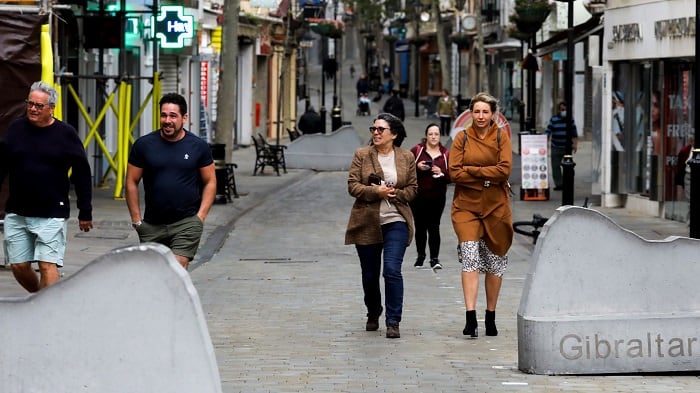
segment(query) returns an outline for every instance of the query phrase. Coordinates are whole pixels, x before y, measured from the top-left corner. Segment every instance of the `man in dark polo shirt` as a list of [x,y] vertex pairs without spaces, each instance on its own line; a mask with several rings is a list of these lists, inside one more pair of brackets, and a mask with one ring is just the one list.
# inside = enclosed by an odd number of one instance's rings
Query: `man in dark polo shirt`
[[[203,230],[203,224],[214,201],[216,190],[216,180],[214,164],[209,145],[203,140],[183,128],[187,120],[187,102],[180,94],[171,93],[163,96],[159,103],[161,128],[139,138],[134,144],[129,157],[126,178],[126,200],[132,223],[138,234],[141,242],[154,242],[164,244],[171,249],[179,263],[186,269],[197,251]],[[145,204],[145,215],[141,214],[138,186],[142,178],[144,182]]]

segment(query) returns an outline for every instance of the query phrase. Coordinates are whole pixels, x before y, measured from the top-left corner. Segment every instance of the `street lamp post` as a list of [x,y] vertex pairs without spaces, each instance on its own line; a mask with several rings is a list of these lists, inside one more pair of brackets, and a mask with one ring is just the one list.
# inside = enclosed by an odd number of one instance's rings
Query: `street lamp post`
[[[462,58],[459,45],[457,45],[457,89],[458,101],[461,101],[461,58]],[[457,32],[460,33],[462,32],[462,19],[466,0],[456,0],[455,4],[457,8]]]
[[420,117],[419,100],[419,69],[420,29],[420,21],[422,8],[422,4],[420,0],[416,0],[414,3],[415,12],[416,16],[415,47],[415,59],[414,70],[415,74],[414,83],[414,90],[415,110],[414,117]]
[[[340,66],[338,44],[340,41],[338,37],[334,37],[333,46],[334,61],[333,62],[334,65],[333,70],[334,71],[333,78],[333,107],[331,113],[331,125],[332,131],[338,130],[342,124],[342,111],[339,105],[337,90],[338,78],[339,70]],[[337,20],[338,12],[338,0],[334,4],[334,19]]]
[[[338,106],[337,85],[337,80],[338,70],[340,65],[338,59],[338,52],[337,47],[338,43],[338,39],[334,37],[333,44],[333,54],[335,64],[333,78],[333,110]],[[337,12],[338,2],[336,1],[333,6],[334,16],[334,20],[338,19],[337,18]]]
[[573,94],[572,90],[574,65],[574,45],[573,22],[573,4],[575,0],[566,0],[568,3],[567,28],[567,56],[565,64],[565,100],[567,104],[567,120],[565,154],[561,162],[563,175],[562,205],[573,205],[574,195],[574,177],[575,173],[574,169],[575,165],[573,158]]
[[324,35],[321,39],[322,46],[321,44],[323,54],[322,59],[321,92],[321,105],[319,110],[319,114],[321,118],[321,133],[326,133],[326,117],[327,111],[325,105],[325,99],[326,91],[325,87],[326,73],[326,64],[328,56],[327,53],[327,48],[328,38]]

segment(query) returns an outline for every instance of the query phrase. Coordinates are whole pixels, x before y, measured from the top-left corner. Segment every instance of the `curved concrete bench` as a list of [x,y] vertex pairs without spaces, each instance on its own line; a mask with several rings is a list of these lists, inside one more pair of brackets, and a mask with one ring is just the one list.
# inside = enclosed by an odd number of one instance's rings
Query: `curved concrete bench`
[[285,152],[286,164],[287,168],[302,169],[310,169],[322,171],[339,171],[348,170],[355,150],[360,147],[366,144],[362,139],[354,127],[346,125],[329,134],[305,134],[296,139],[288,144]]
[[113,393],[194,392],[221,393],[221,384],[213,348],[197,293],[186,271],[179,265],[170,251],[162,245],[146,244],[116,250],[98,258],[67,279],[26,298],[0,299],[3,331],[0,340],[0,391],[5,393],[36,392],[90,392]]
[[547,223],[538,240],[524,288],[518,313],[518,368],[523,371],[538,374],[590,374],[689,371],[700,370],[700,298],[697,294],[700,274],[700,240],[676,237],[653,241],[646,240],[619,226],[598,211],[577,207],[561,207]]

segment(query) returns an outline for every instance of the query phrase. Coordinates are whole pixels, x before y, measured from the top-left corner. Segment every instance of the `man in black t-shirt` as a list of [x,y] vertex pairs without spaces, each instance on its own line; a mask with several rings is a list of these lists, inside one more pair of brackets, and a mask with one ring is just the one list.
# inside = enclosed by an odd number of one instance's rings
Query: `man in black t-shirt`
[[[87,232],[92,228],[92,175],[84,148],[76,130],[70,125],[55,118],[54,112],[58,97],[56,89],[43,81],[33,82],[26,103],[26,115],[10,123],[0,147],[0,185],[5,176],[9,176],[9,198],[7,202],[4,229],[5,260],[10,264],[14,277],[23,288],[30,292],[36,292],[55,283],[60,277],[58,267],[63,267],[66,245],[67,223],[70,211],[69,189],[72,182],[77,196],[78,222],[80,231]],[[32,266],[34,260],[38,263],[39,277]]]
[[[186,269],[197,251],[203,230],[203,224],[214,201],[216,190],[216,181],[215,170],[210,148],[207,143],[184,128],[187,118],[187,102],[180,94],[171,93],[163,96],[160,102],[160,115],[161,129],[140,137],[134,144],[129,157],[126,178],[126,199],[132,223],[138,234],[141,242],[156,242],[166,245],[171,249],[179,263]],[[138,186],[142,178],[144,183],[145,205],[145,215],[141,214]]]

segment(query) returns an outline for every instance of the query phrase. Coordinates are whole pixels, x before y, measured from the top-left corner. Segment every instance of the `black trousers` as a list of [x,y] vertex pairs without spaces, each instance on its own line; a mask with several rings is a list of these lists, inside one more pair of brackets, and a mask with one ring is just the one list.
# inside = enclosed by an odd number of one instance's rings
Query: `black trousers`
[[440,116],[440,124],[441,136],[449,136],[451,131],[451,126],[452,118],[448,116]]
[[415,234],[415,242],[418,255],[426,255],[426,244],[428,245],[430,258],[438,258],[441,244],[440,227],[441,217],[445,208],[446,196],[443,195],[438,197],[426,199],[427,198],[416,197],[410,204],[414,218]]

